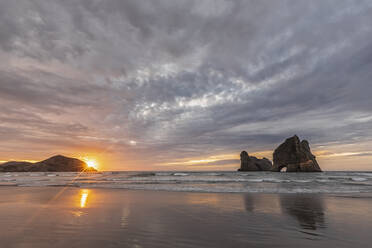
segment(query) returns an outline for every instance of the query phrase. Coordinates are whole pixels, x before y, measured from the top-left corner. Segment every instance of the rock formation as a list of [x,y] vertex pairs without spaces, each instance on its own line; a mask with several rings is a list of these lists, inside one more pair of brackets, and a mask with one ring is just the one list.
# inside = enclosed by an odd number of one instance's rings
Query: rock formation
[[289,138],[277,148],[275,150],[273,156],[273,166],[272,171],[280,172],[282,168],[286,167],[288,172],[322,172],[314,156],[311,152],[308,141],[305,140],[301,141],[297,135],[292,136],[294,137]]
[[238,169],[238,171],[270,171],[272,167],[272,165],[271,161],[265,158],[261,159],[259,159],[253,156],[249,156],[247,152],[246,151],[242,151],[240,155],[241,161],[241,168]]
[[88,167],[86,163],[78,159],[66,157],[61,155],[57,155],[45,160],[36,163],[22,162],[13,161],[4,163],[0,165],[0,172],[59,172],[70,172],[91,171],[96,171],[94,168]]

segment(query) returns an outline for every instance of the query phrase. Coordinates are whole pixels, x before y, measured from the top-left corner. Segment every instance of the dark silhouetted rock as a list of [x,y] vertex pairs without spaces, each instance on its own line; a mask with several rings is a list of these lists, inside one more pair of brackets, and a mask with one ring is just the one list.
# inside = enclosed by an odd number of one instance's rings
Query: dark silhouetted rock
[[288,172],[322,172],[314,156],[311,152],[308,141],[305,140],[301,141],[296,135],[290,138],[289,138],[283,143],[274,151],[273,158],[273,166],[272,171],[280,172],[282,168],[286,167]]
[[22,162],[11,161],[0,165],[0,172],[71,172],[92,171],[97,171],[93,168],[88,167],[86,163],[80,160],[75,158],[71,158],[59,155],[57,155],[45,160],[36,163]]
[[247,152],[246,151],[242,151],[240,155],[241,159],[241,168],[238,169],[238,171],[270,171],[272,167],[272,165],[271,161],[265,158],[261,159],[259,159],[253,156],[249,156]]
[[0,172],[25,172],[30,171],[30,169],[33,165],[33,163],[26,162],[10,161],[11,162],[7,162],[0,165]]

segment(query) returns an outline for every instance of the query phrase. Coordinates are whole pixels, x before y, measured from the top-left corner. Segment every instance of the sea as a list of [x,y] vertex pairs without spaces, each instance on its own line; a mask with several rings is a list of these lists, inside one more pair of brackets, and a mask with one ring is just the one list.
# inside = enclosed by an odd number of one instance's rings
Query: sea
[[209,172],[183,171],[149,171],[143,172],[106,171],[104,172],[88,173],[66,172],[24,172],[0,173],[0,186],[35,187],[44,187],[46,186],[57,187],[103,188],[165,191],[188,192],[231,193],[372,193],[372,172],[364,171],[343,172],[329,171],[318,173],[254,172],[208,171]]

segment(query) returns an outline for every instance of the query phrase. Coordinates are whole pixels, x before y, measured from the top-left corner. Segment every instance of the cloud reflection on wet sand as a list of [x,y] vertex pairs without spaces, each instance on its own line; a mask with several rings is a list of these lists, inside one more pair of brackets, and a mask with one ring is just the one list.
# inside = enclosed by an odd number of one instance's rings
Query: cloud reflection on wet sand
[[[301,194],[222,194],[140,191],[66,188],[60,195],[61,188],[28,188],[2,187],[0,191],[2,198],[0,202],[0,239],[5,247],[50,247],[50,243],[55,247],[77,246],[82,247],[133,246],[144,247],[153,246],[172,247],[176,244],[180,247],[213,247],[230,246],[243,247],[248,245],[259,246],[278,244],[291,247],[301,242],[304,247],[315,247],[314,238],[318,247],[330,246],[347,247],[351,244],[369,244],[371,240],[368,230],[372,229],[372,224],[368,221],[372,216],[369,210],[371,199],[366,196],[355,198],[327,195]],[[29,217],[39,210],[39,216],[26,226],[23,221]],[[357,206],[357,210],[350,208],[351,205]]]

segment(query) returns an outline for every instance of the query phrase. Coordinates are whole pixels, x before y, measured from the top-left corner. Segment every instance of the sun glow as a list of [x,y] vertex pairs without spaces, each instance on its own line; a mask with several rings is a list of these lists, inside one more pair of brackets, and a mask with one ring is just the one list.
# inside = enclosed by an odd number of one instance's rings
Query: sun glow
[[98,170],[98,165],[97,161],[93,159],[85,158],[84,160],[88,167],[93,168],[97,170]]

